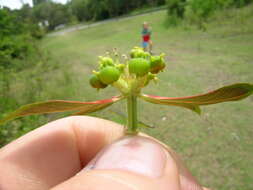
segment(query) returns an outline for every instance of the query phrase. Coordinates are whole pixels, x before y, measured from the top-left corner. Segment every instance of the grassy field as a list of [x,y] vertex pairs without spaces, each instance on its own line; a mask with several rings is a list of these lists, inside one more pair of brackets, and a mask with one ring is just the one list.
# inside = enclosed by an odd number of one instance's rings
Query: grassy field
[[[141,22],[146,21],[151,23],[153,30],[154,53],[166,52],[167,70],[159,75],[159,85],[152,84],[144,90],[145,93],[163,96],[183,96],[192,95],[233,83],[238,82],[253,82],[253,5],[240,10],[230,10],[214,15],[206,25],[208,31],[204,32],[186,24],[173,28],[166,27],[166,11],[161,11],[147,15],[101,25],[91,28],[55,37],[48,37],[43,40],[41,46],[48,51],[52,60],[47,65],[39,66],[34,69],[24,71],[15,79],[10,84],[13,93],[12,98],[17,100],[17,105],[33,101],[51,99],[86,100],[94,100],[102,98],[108,98],[118,93],[113,89],[108,88],[98,93],[88,85],[88,81],[91,71],[97,66],[98,56],[115,47],[122,53],[128,52],[132,47],[140,44],[140,38]],[[243,101],[203,107],[201,116],[184,109],[150,104],[139,101],[140,110],[139,115],[140,120],[157,128],[155,129],[144,129],[144,131],[169,145],[179,153],[197,178],[205,185],[214,189],[227,190],[248,190],[253,189],[253,142],[252,138],[253,130],[253,98],[251,97]],[[19,128],[23,120],[28,125],[35,127],[51,120],[66,115],[37,116],[30,117],[7,124]],[[94,116],[107,118],[123,124],[125,120],[112,112],[124,113],[125,109],[124,103],[118,103]],[[28,81],[26,77],[33,77],[37,80]]]

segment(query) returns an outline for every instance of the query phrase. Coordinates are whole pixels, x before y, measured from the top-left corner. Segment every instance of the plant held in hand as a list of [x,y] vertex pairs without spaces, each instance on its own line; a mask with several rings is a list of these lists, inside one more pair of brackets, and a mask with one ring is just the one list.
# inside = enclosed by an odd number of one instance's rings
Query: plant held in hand
[[204,94],[193,96],[175,98],[173,97],[165,97],[143,94],[141,91],[144,87],[148,85],[150,81],[157,81],[157,76],[165,67],[164,53],[159,56],[151,56],[148,52],[144,52],[142,48],[136,47],[130,51],[130,58],[125,57],[124,61],[119,61],[117,52],[114,52],[114,56],[108,55],[104,57],[100,56],[99,67],[99,71],[94,71],[90,79],[90,84],[93,88],[100,89],[104,89],[110,85],[116,88],[120,91],[120,95],[107,99],[89,102],[68,101],[60,100],[54,100],[29,104],[22,107],[0,120],[0,124],[10,120],[19,117],[30,115],[57,112],[74,111],[74,115],[82,115],[94,112],[105,108],[120,100],[126,99],[127,103],[128,123],[127,122],[126,134],[130,134],[134,135],[138,133],[139,127],[137,119],[137,99],[139,98],[151,103],[173,106],[177,106],[189,109],[199,114],[200,114],[200,106],[230,101],[235,101],[243,99],[249,96],[253,93],[253,84],[241,83],[226,86]]

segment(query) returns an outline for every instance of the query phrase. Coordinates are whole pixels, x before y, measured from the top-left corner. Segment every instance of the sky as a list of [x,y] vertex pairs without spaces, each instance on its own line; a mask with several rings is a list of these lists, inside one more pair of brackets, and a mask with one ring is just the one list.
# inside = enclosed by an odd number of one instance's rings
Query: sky
[[[17,9],[21,8],[22,4],[21,2],[23,1],[25,3],[30,3],[28,4],[32,5],[32,0],[0,0],[0,6],[6,6],[12,9]],[[68,1],[66,0],[53,0],[54,2],[65,3]]]

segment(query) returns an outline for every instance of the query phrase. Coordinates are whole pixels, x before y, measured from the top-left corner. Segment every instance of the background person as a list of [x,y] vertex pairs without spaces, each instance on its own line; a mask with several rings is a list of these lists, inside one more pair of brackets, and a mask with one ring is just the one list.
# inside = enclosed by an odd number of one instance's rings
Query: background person
[[148,52],[152,53],[152,48],[153,44],[151,40],[151,28],[147,22],[145,22],[143,23],[142,36],[142,46],[145,51],[150,51]]

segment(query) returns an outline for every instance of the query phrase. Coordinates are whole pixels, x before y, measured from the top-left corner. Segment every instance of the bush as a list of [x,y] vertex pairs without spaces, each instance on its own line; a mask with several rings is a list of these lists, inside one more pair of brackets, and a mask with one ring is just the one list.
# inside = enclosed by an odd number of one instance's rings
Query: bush
[[[51,1],[45,1],[35,6],[32,10],[32,15],[33,15],[36,22],[39,23],[43,23],[45,28],[46,28],[49,30],[54,30],[57,26],[61,25],[65,25],[69,23],[70,22],[71,14],[67,6],[59,3],[55,3]],[[46,21],[49,24],[45,24]]]
[[218,5],[216,1],[214,0],[189,0],[187,3],[187,8],[188,6],[190,10],[191,8],[192,13],[196,15],[198,17],[205,20],[206,19],[207,19],[210,14],[216,9]]
[[29,36],[23,35],[17,35],[19,36],[4,37],[0,42],[0,65],[7,67],[11,65],[12,59],[23,59],[28,55],[29,51],[32,47],[30,43],[28,42],[29,40]]
[[0,29],[1,27],[0,34],[0,66],[6,67],[10,67],[14,59],[25,59],[28,55],[34,48],[34,44],[35,38],[39,39],[44,36],[44,32],[38,26],[34,24],[29,20],[20,19],[18,12],[10,10],[6,8],[0,8]]
[[235,5],[237,7],[242,7],[249,4],[253,2],[252,0],[230,0],[232,1],[232,5]]
[[168,14],[171,15],[182,18],[184,17],[185,6],[186,4],[186,0],[167,0]]
[[185,5],[185,18],[190,24],[194,24],[198,26],[199,29],[206,30],[205,25],[206,24],[204,24],[209,16],[217,9],[219,4],[214,0],[204,0],[206,1],[200,0],[190,0],[187,3],[186,7]]
[[191,24],[196,24],[199,28],[204,29],[205,29],[204,24],[209,17],[218,9],[222,9],[230,7],[241,7],[247,5],[252,2],[253,2],[253,0],[167,0],[168,12],[169,17],[168,18],[169,22],[173,23],[174,22],[178,20],[174,17],[183,18],[184,18]]

